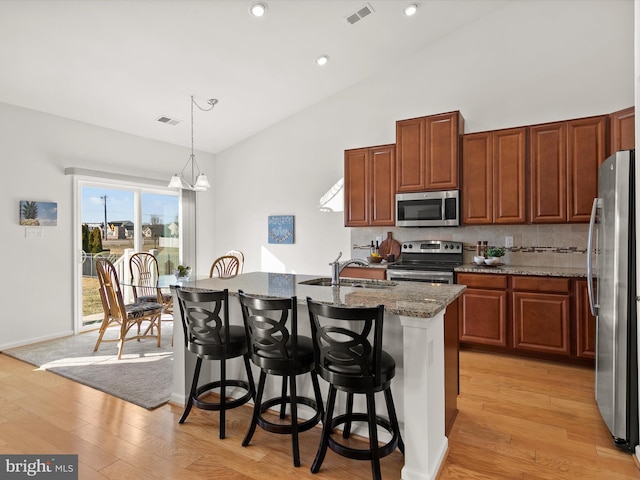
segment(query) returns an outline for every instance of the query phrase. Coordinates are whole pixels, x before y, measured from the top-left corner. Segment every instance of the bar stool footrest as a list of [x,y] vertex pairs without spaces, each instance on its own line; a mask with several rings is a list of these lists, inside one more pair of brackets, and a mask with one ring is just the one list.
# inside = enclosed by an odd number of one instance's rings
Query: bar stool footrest
[[[292,424],[283,424],[271,422],[262,416],[267,410],[274,406],[291,403],[291,396],[285,397],[275,397],[261,403],[260,414],[257,419],[257,424],[266,431],[283,434],[292,434]],[[319,423],[321,417],[321,413],[318,409],[317,402],[313,399],[306,397],[297,396],[297,405],[305,405],[312,408],[315,412],[315,415],[309,419],[298,423],[298,432],[303,432],[309,430]]]
[[[329,448],[340,455],[357,460],[371,460],[371,449],[357,449],[346,446],[336,440],[333,436],[329,436],[328,443]],[[390,433],[392,437],[388,443],[378,447],[378,457],[382,458],[392,453],[398,447],[398,433],[394,431],[391,422],[385,418],[380,416],[376,416],[376,423]],[[332,430],[338,426],[343,424],[350,420],[352,422],[363,422],[368,423],[368,415],[364,413],[354,413],[350,415],[345,414],[332,418],[331,427]]]
[[[220,402],[213,402],[201,400],[200,397],[213,390],[221,387],[221,381],[214,381],[201,386],[196,389],[196,393],[192,400],[193,402],[193,406],[204,410],[212,410],[217,411],[221,410],[221,406]],[[252,399],[251,389],[248,382],[240,380],[226,380],[226,387],[238,387],[247,391],[247,393],[241,397],[225,401],[225,410],[235,408],[245,404]]]

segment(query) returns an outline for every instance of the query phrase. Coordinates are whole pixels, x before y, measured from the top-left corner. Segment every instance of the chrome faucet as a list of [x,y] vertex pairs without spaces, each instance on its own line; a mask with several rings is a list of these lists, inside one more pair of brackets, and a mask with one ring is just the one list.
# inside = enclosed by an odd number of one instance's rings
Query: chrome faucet
[[350,265],[354,265],[369,266],[369,261],[362,259],[353,259],[340,263],[339,261],[342,255],[340,251],[338,257],[332,262],[330,264],[332,268],[331,277],[331,286],[340,286],[340,278],[339,280],[340,273],[344,268]]

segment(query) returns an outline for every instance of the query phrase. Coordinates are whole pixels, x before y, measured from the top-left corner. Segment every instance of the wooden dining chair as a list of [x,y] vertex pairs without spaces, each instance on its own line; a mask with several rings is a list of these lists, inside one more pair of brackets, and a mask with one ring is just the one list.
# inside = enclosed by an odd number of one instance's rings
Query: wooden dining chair
[[134,302],[157,302],[163,304],[163,313],[173,314],[173,296],[169,293],[162,292],[158,287],[159,271],[158,263],[156,257],[149,253],[136,253],[131,256],[129,263],[131,278],[131,283],[133,286]]
[[244,255],[241,251],[237,250],[231,250],[226,253],[226,256],[235,256],[238,260],[239,264],[238,271],[239,274],[243,273],[244,263]]
[[[153,254],[143,252],[134,254],[130,258],[129,264],[131,279],[131,283],[134,296],[134,302],[156,302],[162,304],[162,313],[165,314],[165,318],[161,317],[161,321],[168,321],[173,322],[173,295],[169,292],[164,292],[158,287],[159,269],[157,259]],[[153,326],[152,326],[149,333],[153,333]],[[173,338],[171,343],[173,346]]]
[[[95,262],[100,287],[100,294],[104,311],[104,318],[99,330],[99,335],[93,351],[97,351],[102,342],[118,342],[118,359],[121,359],[124,343],[131,340],[139,340],[146,337],[157,337],[157,346],[160,347],[161,341],[161,325],[160,320],[162,312],[162,304],[157,302],[135,302],[131,304],[125,304],[116,270],[112,262],[105,258],[96,258]],[[104,339],[103,337],[108,327],[120,325],[118,337],[114,339]],[[142,333],[142,325],[144,321],[150,323]],[[134,335],[128,335],[135,326],[137,331]],[[157,334],[153,334],[153,328],[157,328]]]
[[211,267],[209,278],[217,277],[222,278],[227,278],[235,276],[239,274],[239,268],[240,264],[237,257],[232,255],[225,255],[215,259]]

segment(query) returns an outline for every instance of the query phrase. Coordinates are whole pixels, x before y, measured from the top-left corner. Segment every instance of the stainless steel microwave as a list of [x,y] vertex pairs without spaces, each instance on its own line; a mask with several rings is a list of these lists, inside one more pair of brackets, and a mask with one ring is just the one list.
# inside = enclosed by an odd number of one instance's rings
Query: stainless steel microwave
[[429,227],[452,226],[459,226],[460,209],[459,206],[459,190],[449,190],[445,191],[436,191],[413,193],[396,194],[396,226],[401,227]]

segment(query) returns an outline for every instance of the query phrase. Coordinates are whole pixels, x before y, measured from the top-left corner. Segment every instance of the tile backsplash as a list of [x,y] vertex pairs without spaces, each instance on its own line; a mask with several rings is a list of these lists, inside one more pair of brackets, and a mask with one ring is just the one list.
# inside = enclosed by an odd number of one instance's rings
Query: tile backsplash
[[366,258],[372,240],[376,241],[376,237],[387,238],[387,232],[392,232],[393,238],[399,242],[414,240],[448,240],[464,242],[464,263],[471,263],[475,254],[477,240],[488,241],[489,246],[505,246],[505,237],[509,236],[513,237],[513,247],[508,248],[503,261],[510,265],[570,267],[586,267],[588,224],[552,225],[503,225],[424,228],[374,227],[350,228],[351,246],[351,258]]

